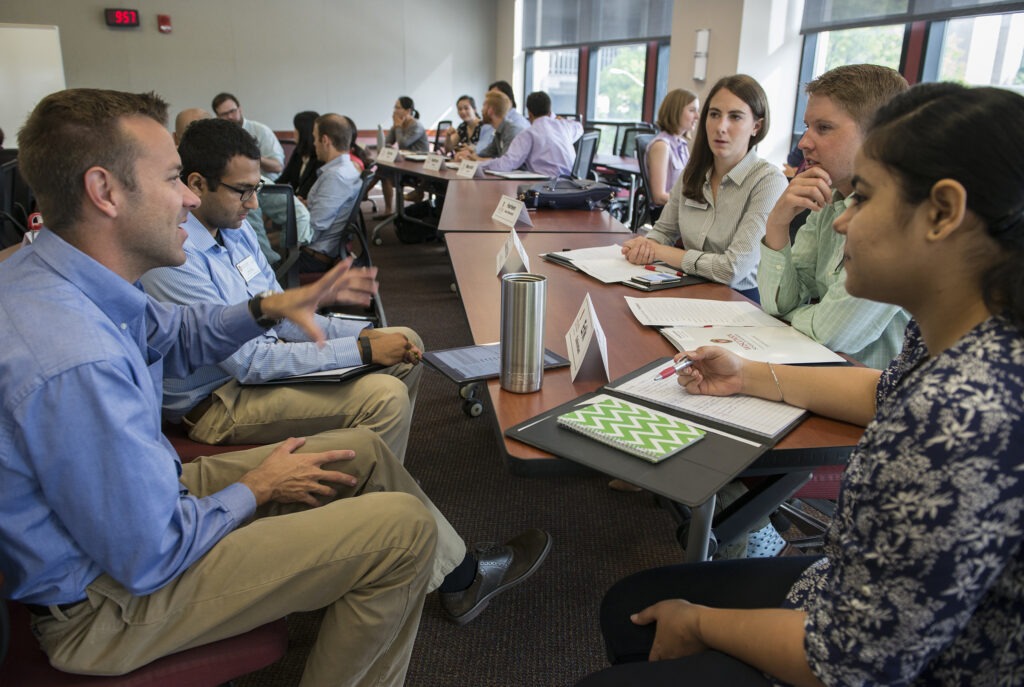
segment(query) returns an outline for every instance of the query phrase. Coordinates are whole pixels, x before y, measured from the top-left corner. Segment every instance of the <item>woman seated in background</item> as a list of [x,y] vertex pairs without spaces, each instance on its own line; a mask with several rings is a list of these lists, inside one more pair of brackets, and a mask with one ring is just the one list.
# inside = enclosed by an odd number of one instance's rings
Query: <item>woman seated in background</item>
[[[691,274],[730,286],[759,303],[756,275],[760,252],[759,243],[764,234],[767,216],[787,186],[786,179],[778,168],[759,157],[753,149],[766,136],[769,126],[769,111],[766,95],[758,82],[748,75],[722,77],[712,88],[702,110],[693,148],[680,182],[674,186],[661,216],[648,235],[624,242],[622,252],[632,264],[647,264],[659,260]],[[674,247],[681,238],[682,248]]]
[[464,146],[469,146],[474,150],[479,140],[481,121],[476,109],[475,101],[470,95],[463,95],[457,101],[457,112],[462,121],[457,128],[451,126],[445,133],[445,150],[452,155]]
[[275,183],[291,185],[298,197],[305,199],[317,177],[317,171],[323,164],[316,155],[313,137],[313,125],[319,114],[313,111],[303,111],[296,114],[293,118],[294,133],[296,144],[288,163]]
[[358,134],[358,128],[353,120],[346,115],[342,115],[352,132],[352,143],[350,149],[350,158],[353,164],[361,172],[372,166],[373,161],[365,149],[357,142]]
[[[395,102],[392,115],[393,125],[388,131],[384,145],[391,146],[397,143],[400,150],[425,153],[429,151],[429,144],[425,129],[419,121],[419,112],[415,109],[413,99],[407,96],[401,96]],[[375,215],[374,219],[382,219],[394,213],[394,180],[389,176],[381,179],[385,205],[384,214]]]
[[679,378],[691,393],[725,396],[740,393],[788,403],[867,427],[845,470],[837,511],[825,536],[824,558],[796,557],[701,563],[649,570],[619,581],[605,597],[600,619],[612,667],[580,682],[584,686],[713,684],[746,685],[961,685],[1020,684],[1024,659],[1024,450],[1024,279],[1024,130],[1024,98],[1008,90],[929,82],[896,97],[879,111],[856,160],[850,206],[833,226],[845,236],[846,289],[854,296],[900,305],[912,314],[902,351],[883,373],[869,368],[782,366],[748,361],[715,346],[686,353],[696,363]]
[[[650,203],[662,207],[668,203],[670,193],[689,159],[689,144],[700,113],[700,106],[697,96],[688,90],[674,89],[666,95],[659,108],[657,122],[660,131],[649,144],[645,160],[649,184]],[[657,219],[661,211],[660,207],[652,210],[652,221]]]

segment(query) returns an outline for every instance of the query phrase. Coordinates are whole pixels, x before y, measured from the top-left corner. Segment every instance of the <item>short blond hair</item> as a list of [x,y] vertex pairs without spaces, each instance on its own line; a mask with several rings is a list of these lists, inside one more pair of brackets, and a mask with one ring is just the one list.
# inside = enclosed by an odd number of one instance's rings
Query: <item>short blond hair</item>
[[867,130],[876,112],[895,96],[908,90],[909,85],[905,78],[896,71],[890,68],[872,64],[842,65],[826,72],[807,84],[805,90],[808,95],[825,96],[832,100],[857,123],[863,133]]
[[511,101],[505,94],[499,91],[488,91],[484,98],[484,106],[490,106],[496,116],[504,118],[512,107]]

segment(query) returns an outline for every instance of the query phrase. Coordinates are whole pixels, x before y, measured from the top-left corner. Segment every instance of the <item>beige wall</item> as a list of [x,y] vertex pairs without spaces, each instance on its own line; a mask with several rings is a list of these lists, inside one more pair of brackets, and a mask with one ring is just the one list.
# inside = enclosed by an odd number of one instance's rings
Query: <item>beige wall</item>
[[[746,73],[757,79],[764,88],[769,98],[771,121],[768,137],[759,145],[759,154],[766,159],[783,163],[788,152],[797,87],[802,40],[798,33],[803,2],[798,0],[674,0],[671,54],[668,82],[669,88],[685,88],[703,96],[720,77],[736,73]],[[693,79],[693,56],[696,45],[696,29],[710,29],[707,78],[704,82]]]
[[[67,86],[157,91],[171,102],[172,114],[188,106],[209,107],[211,97],[222,90],[236,93],[246,115],[277,129],[290,129],[293,113],[303,109],[348,113],[364,130],[389,121],[393,102],[399,94],[413,97],[428,128],[439,118],[454,118],[454,100],[461,92],[481,93],[492,78],[495,61],[494,30],[497,6],[494,0],[289,0],[285,2],[249,2],[242,0],[135,0],[129,5],[140,10],[142,25],[136,29],[108,29],[103,22],[103,8],[113,3],[94,0],[0,0],[0,22],[59,25]],[[170,13],[174,31],[167,36],[156,31],[156,14]],[[449,40],[455,26],[460,40]]]

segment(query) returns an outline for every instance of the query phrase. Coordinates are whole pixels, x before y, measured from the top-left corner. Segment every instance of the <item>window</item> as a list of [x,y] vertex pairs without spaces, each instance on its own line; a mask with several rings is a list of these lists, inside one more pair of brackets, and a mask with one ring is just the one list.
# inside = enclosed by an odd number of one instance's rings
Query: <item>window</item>
[[565,49],[563,50],[538,50],[528,55],[526,80],[527,86],[526,93],[537,91],[546,91],[552,100],[552,113],[575,113],[577,108],[577,98],[579,55],[579,49]]
[[589,117],[598,120],[626,121],[642,119],[643,109],[644,82],[646,71],[646,47],[642,44],[636,45],[602,47],[595,51],[596,71],[594,87],[595,96],[590,104]]
[[815,52],[813,74],[817,76],[835,67],[848,64],[870,63],[899,69],[905,31],[905,25],[895,25],[859,28],[823,32],[817,35],[817,48]]
[[933,79],[941,81],[954,81],[970,85],[989,85],[1012,89],[1024,95],[1024,13],[1005,14],[953,19],[946,22],[938,47],[937,72]]

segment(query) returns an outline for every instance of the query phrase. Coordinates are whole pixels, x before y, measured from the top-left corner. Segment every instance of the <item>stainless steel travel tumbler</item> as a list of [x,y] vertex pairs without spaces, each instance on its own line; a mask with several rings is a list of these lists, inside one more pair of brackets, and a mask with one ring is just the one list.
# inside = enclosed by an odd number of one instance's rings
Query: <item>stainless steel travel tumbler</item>
[[503,389],[516,393],[530,393],[540,390],[542,384],[544,356],[544,326],[546,303],[546,277],[527,273],[513,273],[502,276],[500,341],[501,347],[500,383]]

